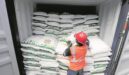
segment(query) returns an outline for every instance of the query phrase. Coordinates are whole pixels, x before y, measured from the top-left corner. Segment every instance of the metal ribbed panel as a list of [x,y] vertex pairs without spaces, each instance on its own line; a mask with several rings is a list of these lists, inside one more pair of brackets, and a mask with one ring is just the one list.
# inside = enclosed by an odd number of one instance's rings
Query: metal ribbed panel
[[128,36],[127,36],[125,44],[123,50],[120,60],[118,65],[117,70],[115,74],[116,75],[128,75],[129,73],[129,34],[128,32]]
[[15,55],[14,48],[12,40],[12,36],[11,34],[10,27],[9,23],[10,24],[8,20],[8,17],[6,7],[5,0],[0,0],[0,75],[19,75],[19,73],[18,69]]
[[6,45],[0,45],[0,54],[6,52],[8,52],[8,46]]
[[[3,32],[5,31],[0,30],[0,74],[3,74],[1,75],[5,74],[8,75],[6,74],[11,75],[13,75],[13,70],[11,66],[12,61],[9,54],[9,46],[8,46],[6,38],[8,38],[4,36],[7,35]],[[3,68],[8,68],[9,73],[5,73],[4,71],[5,69]],[[1,24],[0,26],[1,28]],[[8,66],[7,67],[7,65],[8,65]]]
[[5,58],[0,60],[0,66],[3,66],[7,64],[11,63],[11,61],[10,57],[5,57]]
[[0,32],[0,39],[5,37],[4,33],[1,29]]

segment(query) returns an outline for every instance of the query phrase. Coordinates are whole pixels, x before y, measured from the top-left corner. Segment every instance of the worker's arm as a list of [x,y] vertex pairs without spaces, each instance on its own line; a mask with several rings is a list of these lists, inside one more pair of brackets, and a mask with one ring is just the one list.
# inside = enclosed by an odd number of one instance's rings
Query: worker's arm
[[67,49],[64,51],[63,56],[71,56],[70,48],[72,45],[73,44],[69,41],[66,43],[69,45]]
[[90,43],[89,40],[89,39],[87,39],[86,44],[88,47]]
[[90,42],[87,38],[86,44],[88,48],[89,51],[90,49]]

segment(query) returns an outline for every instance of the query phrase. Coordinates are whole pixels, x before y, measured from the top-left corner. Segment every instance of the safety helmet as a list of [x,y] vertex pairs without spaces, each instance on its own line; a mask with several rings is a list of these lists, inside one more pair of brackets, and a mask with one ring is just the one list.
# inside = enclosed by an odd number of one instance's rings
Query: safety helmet
[[74,36],[78,42],[82,44],[86,44],[87,36],[87,34],[81,31],[81,32],[76,33]]

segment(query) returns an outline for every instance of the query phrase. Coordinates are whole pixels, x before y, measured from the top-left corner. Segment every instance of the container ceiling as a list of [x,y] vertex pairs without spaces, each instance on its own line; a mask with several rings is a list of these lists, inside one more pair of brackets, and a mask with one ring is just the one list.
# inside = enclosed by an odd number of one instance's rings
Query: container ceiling
[[103,2],[104,1],[108,1],[106,0],[34,0],[34,2],[39,3],[52,4],[61,4],[74,5],[97,5]]

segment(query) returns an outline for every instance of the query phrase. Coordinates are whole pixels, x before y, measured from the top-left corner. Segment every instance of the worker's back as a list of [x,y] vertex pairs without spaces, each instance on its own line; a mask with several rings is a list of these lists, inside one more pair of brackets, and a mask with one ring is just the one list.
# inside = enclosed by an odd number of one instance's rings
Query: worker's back
[[[82,69],[83,69],[86,64],[85,58],[87,51],[87,45],[82,45],[84,46],[72,46],[70,49],[70,53],[71,51],[72,56],[68,57],[70,58],[70,64],[69,69],[76,71]],[[73,49],[76,49],[75,50],[75,55],[73,55],[72,51],[73,53]],[[74,57],[77,61],[75,62],[73,62]],[[75,48],[73,48],[73,47],[74,47]]]

